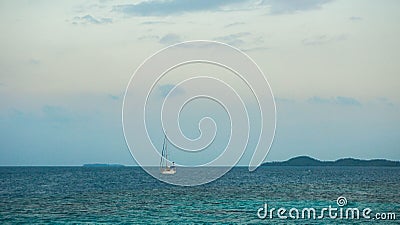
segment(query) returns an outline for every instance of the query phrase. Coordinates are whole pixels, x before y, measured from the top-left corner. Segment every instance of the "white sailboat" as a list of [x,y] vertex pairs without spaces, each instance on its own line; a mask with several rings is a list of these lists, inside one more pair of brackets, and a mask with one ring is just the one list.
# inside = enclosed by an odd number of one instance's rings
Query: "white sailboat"
[[165,136],[164,139],[162,151],[162,154],[160,164],[160,170],[161,174],[170,175],[172,175],[176,173],[176,168],[174,163],[173,161],[171,165],[169,161],[168,160],[167,141],[167,139]]

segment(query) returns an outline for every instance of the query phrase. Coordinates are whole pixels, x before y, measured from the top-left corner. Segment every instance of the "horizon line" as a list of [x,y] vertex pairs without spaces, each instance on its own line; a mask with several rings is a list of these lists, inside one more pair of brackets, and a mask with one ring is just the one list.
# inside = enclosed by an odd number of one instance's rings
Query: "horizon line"
[[[84,167],[84,165],[104,165],[104,167],[108,166],[112,167],[114,166],[135,167],[143,167],[139,165],[133,165],[117,163],[101,163],[97,162],[95,163],[91,163],[75,164],[73,165],[69,164],[44,165],[39,165],[41,164],[36,165],[32,164],[32,165],[25,164],[19,165],[13,164],[15,165],[9,164],[11,165],[0,165],[0,167]],[[301,157],[306,157],[323,162],[332,162],[344,159],[365,160],[365,161],[376,160],[383,160],[395,162],[400,162],[400,160],[383,158],[373,158],[365,159],[349,157],[344,157],[332,160],[323,160],[306,155],[298,155],[285,160],[275,161],[265,161],[260,165],[267,163],[271,163],[284,162],[293,159]],[[246,164],[241,164],[237,165],[232,166],[234,167],[248,167],[248,165]],[[156,167],[159,165],[155,165],[153,166],[143,166],[146,167]],[[231,167],[228,165],[224,166],[215,166],[218,167]]]

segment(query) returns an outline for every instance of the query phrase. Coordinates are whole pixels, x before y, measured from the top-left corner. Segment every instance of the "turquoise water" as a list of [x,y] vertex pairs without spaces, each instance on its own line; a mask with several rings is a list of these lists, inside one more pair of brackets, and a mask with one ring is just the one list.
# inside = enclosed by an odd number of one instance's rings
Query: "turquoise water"
[[[349,224],[400,224],[400,168],[356,167],[262,167],[253,172],[248,172],[247,168],[235,168],[217,181],[202,186],[190,187],[182,187],[165,184],[155,179],[137,167],[111,168],[54,167],[0,167],[0,224],[29,223],[52,223],[61,224],[65,223],[114,224],[118,223],[137,224],[175,224],[210,223],[233,224]],[[275,217],[262,220],[257,217],[257,210],[267,202],[268,207],[302,208],[309,207],[321,208],[330,206],[337,207],[336,200],[340,195],[347,198],[348,203],[345,207],[371,208],[373,213],[396,212],[396,220],[378,220],[366,219],[354,220],[323,218],[325,219],[280,219]]]

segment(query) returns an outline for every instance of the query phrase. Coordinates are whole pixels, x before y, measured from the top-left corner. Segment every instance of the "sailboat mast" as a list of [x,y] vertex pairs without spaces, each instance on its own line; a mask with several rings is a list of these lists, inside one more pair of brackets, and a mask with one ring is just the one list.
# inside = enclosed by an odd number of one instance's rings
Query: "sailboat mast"
[[165,156],[165,148],[166,144],[165,141],[166,141],[164,137],[162,148],[161,156],[160,165],[160,169],[162,169],[163,163]]
[[166,143],[167,139],[165,134],[164,138],[165,146],[165,166],[167,169],[167,160],[168,162],[167,153],[168,155],[167,150],[167,141]]

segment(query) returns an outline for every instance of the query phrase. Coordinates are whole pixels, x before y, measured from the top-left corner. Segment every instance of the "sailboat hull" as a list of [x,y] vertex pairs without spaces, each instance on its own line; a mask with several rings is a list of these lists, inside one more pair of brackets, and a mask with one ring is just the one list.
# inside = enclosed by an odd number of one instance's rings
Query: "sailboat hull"
[[162,169],[161,174],[169,175],[172,175],[176,173],[176,170],[163,170]]

